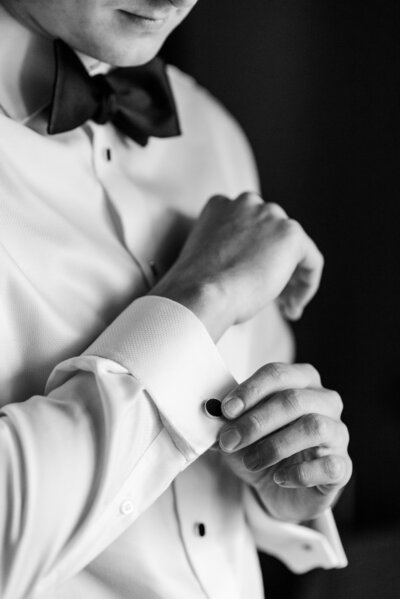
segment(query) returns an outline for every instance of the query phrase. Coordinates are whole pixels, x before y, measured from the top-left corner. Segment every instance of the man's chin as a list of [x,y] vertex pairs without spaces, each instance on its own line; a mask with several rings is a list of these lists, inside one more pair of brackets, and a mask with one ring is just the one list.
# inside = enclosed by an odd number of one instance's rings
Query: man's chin
[[85,54],[102,62],[118,67],[138,66],[147,63],[157,55],[161,47],[164,40],[132,40],[132,42],[122,45],[119,43],[105,47],[104,45],[94,45],[88,48],[76,48]]

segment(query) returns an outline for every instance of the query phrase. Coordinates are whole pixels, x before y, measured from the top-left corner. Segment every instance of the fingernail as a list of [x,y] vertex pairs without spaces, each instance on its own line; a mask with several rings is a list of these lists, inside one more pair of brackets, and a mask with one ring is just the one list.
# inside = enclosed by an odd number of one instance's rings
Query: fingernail
[[240,398],[236,397],[231,397],[223,401],[222,408],[225,415],[229,418],[234,418],[238,416],[242,412],[244,408],[244,402]]
[[227,429],[220,434],[220,440],[219,438],[221,448],[226,451],[231,451],[238,446],[241,440],[241,436],[239,432],[236,428]]
[[281,471],[277,471],[276,473],[275,471],[273,478],[275,483],[279,485],[283,485],[287,482],[286,481],[285,473]]

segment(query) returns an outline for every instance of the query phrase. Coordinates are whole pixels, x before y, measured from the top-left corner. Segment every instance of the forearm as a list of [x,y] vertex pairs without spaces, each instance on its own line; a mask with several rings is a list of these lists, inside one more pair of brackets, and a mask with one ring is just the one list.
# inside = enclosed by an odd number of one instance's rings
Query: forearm
[[[35,397],[19,404],[8,404],[0,413],[0,489],[2,510],[0,516],[0,563],[2,571],[0,594],[5,599],[18,599],[39,588],[44,592],[55,576],[59,582],[75,574],[119,536],[127,527],[163,493],[177,475],[215,442],[220,424],[206,417],[202,408],[203,400],[212,396],[222,398],[234,383],[201,323],[187,310],[171,302],[157,298],[141,298],[128,307],[84,354],[59,365],[49,381],[48,395]],[[28,567],[21,568],[26,553],[30,555]]]

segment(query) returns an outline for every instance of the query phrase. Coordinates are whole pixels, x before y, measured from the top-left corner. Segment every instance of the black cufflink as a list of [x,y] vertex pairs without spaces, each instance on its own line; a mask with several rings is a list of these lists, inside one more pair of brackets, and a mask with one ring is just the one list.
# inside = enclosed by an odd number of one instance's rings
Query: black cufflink
[[217,399],[213,398],[206,400],[203,405],[206,415],[211,418],[221,418],[222,416],[221,401]]

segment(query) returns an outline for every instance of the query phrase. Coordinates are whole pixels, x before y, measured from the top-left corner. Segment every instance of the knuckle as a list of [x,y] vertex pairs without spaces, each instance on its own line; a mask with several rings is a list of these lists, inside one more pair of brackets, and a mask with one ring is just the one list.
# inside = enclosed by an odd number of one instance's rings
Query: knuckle
[[258,397],[259,385],[257,378],[253,378],[246,381],[239,385],[235,392],[235,396],[240,398],[243,402],[246,407],[252,403],[252,399]]
[[329,395],[330,401],[335,411],[340,416],[343,410],[343,401],[340,395],[337,391],[331,390],[329,390]]
[[283,459],[284,455],[283,447],[282,442],[278,437],[272,437],[265,442],[264,446],[272,462],[277,463]]
[[319,371],[310,363],[305,363],[301,365],[305,371],[308,378],[313,381],[317,381],[319,385],[321,383],[321,379]]
[[278,216],[282,217],[285,216],[285,212],[279,204],[272,202],[266,202],[264,205],[264,211],[266,215],[272,216],[276,215],[278,218]]
[[328,456],[324,461],[324,470],[326,475],[330,481],[335,482],[339,481],[342,478],[344,470],[343,465],[344,467],[343,461],[339,457],[335,456]]
[[245,427],[248,435],[256,435],[262,431],[263,425],[263,418],[260,412],[256,411],[250,414],[249,414],[246,420]]
[[329,450],[323,445],[319,445],[315,447],[313,451],[316,459],[319,458],[324,458],[327,454]]
[[270,211],[274,211],[276,208],[280,209],[280,207],[277,203],[273,202],[266,202],[265,204],[265,208]]
[[286,369],[284,364],[279,362],[273,362],[275,363],[270,363],[265,366],[265,374],[272,379],[278,383],[283,383],[286,378]]
[[207,206],[211,207],[215,207],[220,206],[223,204],[225,204],[230,201],[226,196],[219,194],[212,196],[209,200],[207,204]]
[[259,193],[254,191],[245,191],[238,196],[237,199],[238,202],[247,203],[245,204],[252,203],[250,204],[259,203],[259,204],[263,203],[263,200]]
[[297,414],[301,413],[302,409],[301,392],[296,389],[290,389],[284,391],[281,395],[286,408],[292,413]]
[[296,237],[302,234],[303,233],[303,229],[299,222],[293,219],[289,218],[286,218],[288,219],[283,220],[281,225],[286,235]]
[[305,429],[307,435],[314,439],[318,441],[324,440],[327,436],[328,430],[328,426],[327,421],[322,415],[318,414],[310,414],[305,417],[304,425]]
[[296,479],[298,484],[305,487],[310,486],[311,482],[311,470],[304,464],[299,464],[296,468],[295,473],[295,477]]

